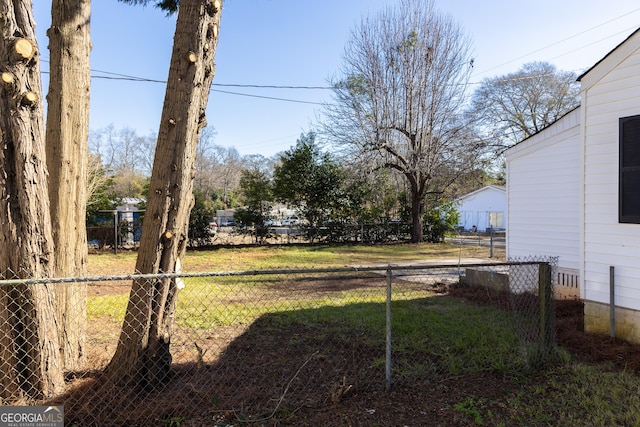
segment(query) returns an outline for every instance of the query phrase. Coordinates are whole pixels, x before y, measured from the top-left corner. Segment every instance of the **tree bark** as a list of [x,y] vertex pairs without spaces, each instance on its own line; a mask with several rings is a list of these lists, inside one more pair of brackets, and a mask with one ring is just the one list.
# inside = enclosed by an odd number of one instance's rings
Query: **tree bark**
[[[10,0],[0,3],[0,68],[14,77],[0,84],[0,221],[0,276],[7,278],[45,278],[51,276],[53,256],[45,158],[43,117],[39,57],[34,28],[31,0]],[[64,382],[60,357],[55,315],[55,301],[52,286],[45,284],[0,286],[0,373],[1,381],[0,397],[5,400],[19,399],[23,396],[37,398],[53,395],[63,389]]]
[[423,209],[424,203],[423,201],[424,197],[421,191],[417,188],[417,184],[414,184],[410,179],[411,185],[411,215],[412,219],[411,236],[411,243],[418,243],[423,241]]
[[[46,155],[49,177],[50,210],[52,221],[53,243],[55,248],[54,273],[57,277],[86,277],[87,244],[86,235],[86,204],[90,77],[90,0],[52,0],[52,24],[48,31],[50,56],[49,90],[47,98]],[[86,284],[71,283],[56,285],[57,311],[61,350],[66,370],[79,369],[83,364],[86,326]]]
[[[217,43],[221,11],[221,0],[180,0],[174,43],[147,204],[136,268],[138,273],[171,273],[178,270],[188,242],[188,220],[193,201],[192,189],[195,173],[195,159],[199,133],[205,125],[205,112],[214,72],[214,56]],[[152,389],[167,379],[171,363],[169,347],[178,291],[177,280],[157,279],[152,281],[134,280],[117,349],[106,371],[106,378],[112,381],[137,385]]]

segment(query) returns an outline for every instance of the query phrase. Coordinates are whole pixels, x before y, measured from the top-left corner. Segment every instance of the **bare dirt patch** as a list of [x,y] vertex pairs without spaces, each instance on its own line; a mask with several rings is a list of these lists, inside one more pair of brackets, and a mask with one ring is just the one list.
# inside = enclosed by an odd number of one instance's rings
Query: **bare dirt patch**
[[131,281],[106,281],[104,282],[99,282],[89,283],[87,287],[87,291],[89,296],[99,296],[120,294],[129,293],[131,289]]
[[[349,362],[354,356],[374,361],[380,354],[361,334],[342,331],[338,334],[319,325],[305,327],[282,324],[276,315],[268,315],[238,330],[234,339],[224,343],[226,349],[203,365],[196,363],[175,364],[170,382],[162,390],[151,392],[101,384],[99,371],[79,373],[71,382],[71,391],[57,400],[64,403],[68,424],[135,426],[159,425],[184,426],[276,425],[309,426],[418,426],[467,426],[471,420],[453,407],[469,395],[492,402],[499,402],[520,387],[517,380],[490,372],[471,375],[452,376],[444,372],[434,372],[422,379],[409,382],[398,381],[391,392],[385,392],[383,371],[380,366],[356,367]],[[620,368],[640,372],[640,347],[601,335],[583,333],[583,303],[578,300],[558,300],[556,307],[558,345],[569,351],[574,358],[586,362],[611,362]],[[499,295],[468,287],[441,286],[433,289],[440,293],[465,298],[477,304],[504,304]],[[340,283],[329,281],[320,285],[328,292],[346,287],[355,288],[369,286],[373,278],[342,278]],[[92,354],[97,366],[105,364],[106,348],[104,353]],[[318,345],[319,336],[334,333],[333,338]],[[279,285],[282,292],[294,289],[290,282]],[[487,407],[498,417],[503,407]],[[317,290],[318,282],[310,281],[309,286]],[[118,293],[123,290],[116,286],[109,290]],[[300,290],[300,282],[294,288]]]

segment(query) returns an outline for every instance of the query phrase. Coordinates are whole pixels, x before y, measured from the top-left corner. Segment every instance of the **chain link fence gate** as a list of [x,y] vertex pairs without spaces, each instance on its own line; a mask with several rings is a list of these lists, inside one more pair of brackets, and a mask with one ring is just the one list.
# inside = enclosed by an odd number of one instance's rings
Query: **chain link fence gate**
[[[197,274],[96,277],[80,279],[0,280],[0,327],[5,335],[0,342],[0,367],[17,375],[16,383],[0,382],[1,405],[63,405],[67,425],[87,426],[128,425],[186,425],[181,420],[205,420],[202,425],[232,425],[232,421],[253,423],[338,404],[352,393],[370,391],[384,399],[384,390],[411,387],[444,369],[453,374],[479,369],[514,371],[538,367],[555,359],[552,271],[555,259],[467,265],[395,265],[354,268],[253,271]],[[103,381],[102,373],[116,351],[133,280],[183,280],[184,288],[180,290],[171,335],[171,369],[165,382],[151,389],[118,385]],[[25,311],[33,297],[32,286],[62,286],[69,283],[87,286],[86,317],[80,365],[65,372],[64,390],[47,397],[38,392],[39,379],[26,376],[33,325],[21,324],[15,312]],[[469,354],[486,352],[487,366],[468,366]],[[507,346],[503,354],[496,353],[496,348]]]

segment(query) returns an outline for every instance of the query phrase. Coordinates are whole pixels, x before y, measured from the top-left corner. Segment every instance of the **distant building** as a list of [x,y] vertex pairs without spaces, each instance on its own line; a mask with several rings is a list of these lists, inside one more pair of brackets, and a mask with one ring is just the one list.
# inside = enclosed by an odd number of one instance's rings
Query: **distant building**
[[505,187],[491,185],[479,189],[465,195],[453,201],[459,215],[459,222],[458,227],[464,230],[473,231],[485,232],[489,229],[505,229],[506,225],[506,210],[507,196]]
[[218,227],[234,226],[235,224],[234,216],[236,211],[235,209],[227,209],[223,210],[216,210],[216,217]]
[[139,209],[139,205],[146,200],[139,198],[123,198],[120,203],[116,208],[118,216],[118,222],[120,225],[120,244],[133,244],[140,240],[141,230],[139,218],[143,212]]

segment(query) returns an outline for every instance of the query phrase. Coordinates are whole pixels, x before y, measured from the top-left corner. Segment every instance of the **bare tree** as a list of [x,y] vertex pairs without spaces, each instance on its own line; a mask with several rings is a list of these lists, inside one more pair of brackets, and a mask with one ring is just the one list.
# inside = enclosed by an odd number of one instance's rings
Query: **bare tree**
[[95,197],[106,188],[113,185],[112,178],[108,173],[108,171],[102,164],[100,156],[89,152],[87,166],[87,184],[86,188],[87,202],[87,208],[91,208],[92,204],[96,203]]
[[[34,28],[31,0],[11,0],[0,2],[0,194],[2,200],[0,210],[0,278],[49,278],[55,269],[48,195],[48,180],[45,161],[45,145],[39,55]],[[54,395],[63,388],[64,382],[55,314],[55,300],[52,286],[45,284],[0,286],[0,400],[20,399],[24,396],[35,398]]]
[[390,168],[405,177],[410,196],[412,223],[411,240],[416,243],[422,240],[424,202],[427,195],[439,195],[468,167],[476,151],[460,114],[473,61],[470,56],[470,44],[460,28],[451,18],[437,12],[432,0],[401,0],[397,7],[390,6],[372,18],[365,18],[353,32],[344,52],[342,76],[335,84],[335,102],[327,106],[325,130],[334,143],[341,144],[351,158],[376,168]]
[[214,146],[216,164],[214,171],[215,186],[222,191],[222,201],[225,207],[228,207],[229,198],[229,194],[231,190],[239,187],[242,170],[243,161],[238,151],[232,147],[228,148],[220,146]]
[[[49,190],[54,245],[56,253],[54,260],[54,274],[59,277],[80,277],[86,275],[87,250],[87,239],[85,226],[87,194],[87,169],[90,79],[90,0],[53,0],[52,5],[52,23],[48,31],[50,56],[49,91],[47,97],[46,154],[49,176]],[[86,312],[86,284],[71,283],[56,285],[57,312],[61,348],[66,369],[77,369],[84,359],[84,352]]]
[[485,139],[490,142],[498,153],[532,135],[554,122],[579,104],[579,87],[576,74],[572,72],[557,71],[554,65],[544,62],[534,62],[525,65],[517,72],[484,80],[473,96],[470,112]]
[[143,197],[146,183],[151,171],[153,160],[153,155],[157,138],[153,133],[146,136],[139,136],[134,129],[128,128],[116,129],[111,125],[104,128],[91,132],[89,139],[90,152],[102,160],[104,169],[109,170],[112,175],[114,186],[114,193],[120,197]]
[[258,154],[253,154],[244,156],[242,161],[245,169],[261,172],[271,178],[275,166],[279,160],[279,156],[275,156],[268,158],[262,155]]
[[115,128],[112,124],[104,128],[90,131],[88,141],[89,151],[100,158],[102,164],[106,169],[113,170],[115,164],[116,146],[114,141],[117,137]]
[[99,156],[102,160],[104,166],[110,170],[119,171],[126,171],[136,173],[150,173],[152,165],[156,136],[152,134],[147,137],[140,137],[134,129],[127,127],[117,129],[112,125],[96,130],[91,131],[88,139],[89,150],[94,154]]
[[206,127],[201,132],[196,154],[195,167],[195,174],[194,189],[200,192],[205,198],[210,199],[214,186],[214,175],[216,167],[216,163],[214,157],[214,146],[213,142],[216,133],[214,127]]
[[138,148],[138,171],[146,176],[150,176],[153,166],[156,142],[157,140],[157,135],[153,132],[143,136],[136,137],[136,141]]
[[135,130],[131,128],[122,128],[117,135],[117,139],[111,138],[110,140],[114,161],[113,169],[124,171],[131,173],[140,173],[144,170],[145,160],[140,147],[141,138],[137,134]]
[[145,188],[152,170],[154,153],[157,137],[153,134],[146,136],[139,136],[134,129],[128,128],[123,128],[117,134],[117,140],[111,139],[112,149],[116,152],[113,156],[114,189],[117,194],[122,197],[128,197],[141,198],[146,197]]
[[[221,0],[180,0],[172,55],[151,180],[136,269],[139,273],[170,273],[178,271],[188,243],[188,221],[193,202],[192,194],[196,151],[200,130],[206,126],[205,111],[214,74],[214,57],[217,44],[222,4]],[[177,280],[164,278],[153,280],[137,280],[133,282],[125,317],[116,351],[106,370],[107,379],[117,382],[153,387],[167,378],[171,363],[170,344],[173,320],[179,291]]]

